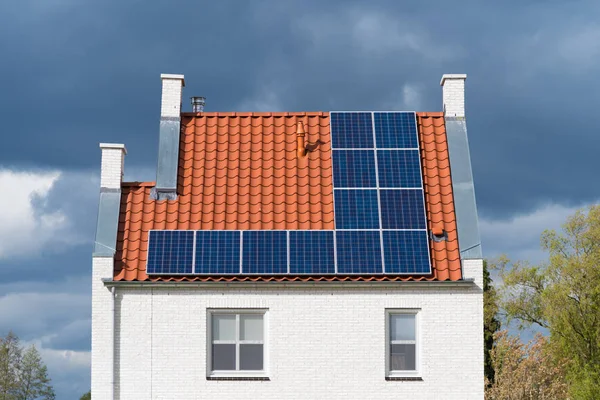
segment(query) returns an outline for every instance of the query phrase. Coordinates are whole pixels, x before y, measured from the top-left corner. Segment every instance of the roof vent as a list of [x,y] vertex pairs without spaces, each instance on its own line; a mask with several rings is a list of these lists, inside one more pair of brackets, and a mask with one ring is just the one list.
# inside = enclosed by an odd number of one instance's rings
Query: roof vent
[[206,100],[206,98],[201,96],[193,96],[195,97],[191,97],[191,101],[192,107],[193,112],[203,112]]
[[438,242],[445,241],[448,239],[448,235],[446,231],[443,228],[441,224],[435,224],[432,228],[430,232],[431,236],[431,238],[434,242]]

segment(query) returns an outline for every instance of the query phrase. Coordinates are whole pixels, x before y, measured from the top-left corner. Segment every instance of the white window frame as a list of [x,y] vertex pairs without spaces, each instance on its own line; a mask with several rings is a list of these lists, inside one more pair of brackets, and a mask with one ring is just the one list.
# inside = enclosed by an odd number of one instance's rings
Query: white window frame
[[[421,378],[421,361],[422,355],[421,346],[422,342],[421,335],[421,325],[420,321],[421,313],[421,309],[386,309],[385,316],[385,347],[385,367],[386,377],[395,378]],[[415,370],[407,370],[403,371],[399,370],[391,370],[391,344],[415,344]],[[391,340],[391,331],[390,320],[392,315],[397,315],[400,314],[415,315],[415,340]]]
[[[239,378],[268,377],[268,353],[267,349],[268,339],[268,309],[207,309],[206,320],[207,332],[206,336],[207,352],[206,376],[216,378],[222,377],[231,378]],[[263,370],[212,370],[212,344],[236,344],[236,369],[239,369],[240,344],[263,344]],[[236,327],[235,340],[213,340],[212,335],[212,322],[215,315],[232,314],[236,315]],[[262,315],[263,319],[263,341],[249,340],[239,340],[240,320],[240,315]]]

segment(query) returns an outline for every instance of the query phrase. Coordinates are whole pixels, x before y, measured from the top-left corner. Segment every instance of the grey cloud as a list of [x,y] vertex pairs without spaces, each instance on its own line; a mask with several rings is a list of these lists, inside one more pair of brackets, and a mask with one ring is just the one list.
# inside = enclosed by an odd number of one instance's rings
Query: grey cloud
[[[386,1],[369,4],[362,2],[190,2],[144,2],[144,13],[139,11],[140,2],[56,1],[42,7],[38,1],[5,4],[3,29],[18,34],[0,40],[10,57],[0,68],[0,74],[14,77],[7,82],[0,107],[8,116],[9,142],[0,149],[0,158],[9,164],[30,165],[36,164],[67,168],[96,168],[99,162],[98,141],[127,142],[129,166],[152,167],[156,159],[161,72],[186,73],[187,81],[185,96],[204,95],[208,97],[207,110],[264,109],[286,110],[383,109],[397,104],[405,85],[419,88],[419,102],[409,103],[427,110],[440,110],[439,76],[447,72],[468,72],[467,96],[473,163],[481,212],[498,217],[531,210],[549,200],[567,204],[595,196],[589,182],[594,173],[588,166],[599,140],[590,119],[584,118],[600,100],[593,73],[598,65],[600,54],[590,50],[600,33],[592,17],[600,7],[591,1],[570,2],[484,3],[469,0],[458,7],[441,2],[427,6]],[[23,11],[34,6],[43,11],[29,15]],[[187,11],[166,19],[174,8]]]

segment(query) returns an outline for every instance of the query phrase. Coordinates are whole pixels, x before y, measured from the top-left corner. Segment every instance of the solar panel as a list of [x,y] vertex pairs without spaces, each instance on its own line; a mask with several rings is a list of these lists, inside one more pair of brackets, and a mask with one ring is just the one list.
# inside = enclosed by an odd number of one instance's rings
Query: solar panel
[[418,188],[422,187],[422,181],[419,154],[419,150],[378,150],[377,154],[379,178],[379,188]]
[[247,274],[283,274],[287,273],[287,231],[266,231],[242,231],[242,238],[243,247],[242,260],[242,273]]
[[379,231],[336,231],[337,254],[338,270],[338,274],[381,274],[383,271],[381,254],[382,254],[381,248],[380,235]]
[[420,274],[430,274],[429,247],[429,243],[426,231],[383,231],[385,267],[385,273],[392,273],[405,274],[409,273]]
[[330,116],[331,131],[336,133],[332,138],[332,147],[340,149],[361,148],[374,148],[373,137],[373,133],[372,116],[370,112],[351,112],[347,113],[331,113]]
[[240,273],[240,231],[196,231],[195,265],[194,273],[198,274],[233,274]]
[[415,114],[411,112],[375,112],[373,114],[377,148],[381,149],[386,148],[407,148],[418,149],[418,139],[416,127]]
[[375,159],[373,150],[333,150],[333,169],[334,187],[339,188],[369,187],[374,188],[377,186],[375,164]]
[[407,189],[403,190],[380,190],[382,224],[384,229],[425,229],[426,225],[423,201],[423,194],[421,189]]
[[148,249],[147,274],[191,274],[193,266],[194,238],[194,231],[149,231],[149,238]]
[[334,192],[335,224],[337,229],[379,229],[379,214],[378,207],[377,190],[349,189],[336,189]]
[[335,274],[334,242],[334,231],[316,231],[289,231],[289,237],[290,273],[295,274]]

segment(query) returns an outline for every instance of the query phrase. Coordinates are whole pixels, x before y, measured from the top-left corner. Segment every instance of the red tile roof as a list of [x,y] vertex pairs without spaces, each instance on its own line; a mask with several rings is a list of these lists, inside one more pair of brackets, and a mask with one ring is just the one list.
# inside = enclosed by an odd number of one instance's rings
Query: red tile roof
[[[146,273],[148,231],[154,229],[202,230],[293,229],[334,229],[332,166],[331,159],[329,113],[182,113],[177,200],[152,201],[149,193],[155,182],[123,182],[114,279],[130,281],[377,281],[412,280],[461,280],[461,272],[445,125],[442,113],[417,113],[429,229],[447,231],[448,241],[431,242],[433,273],[429,276],[203,276],[149,277]],[[297,156],[296,133],[299,121],[305,126],[307,143],[312,150],[304,157]]]

